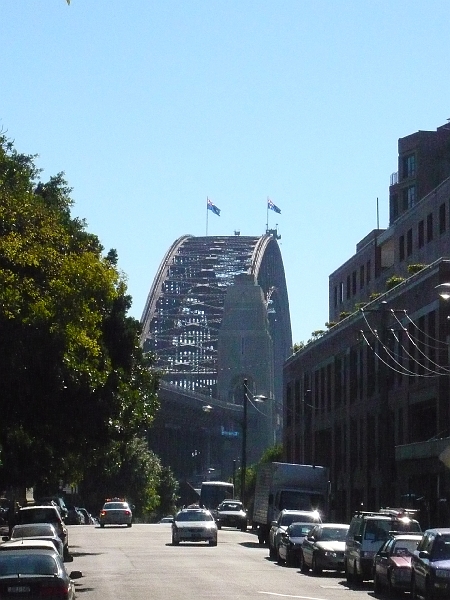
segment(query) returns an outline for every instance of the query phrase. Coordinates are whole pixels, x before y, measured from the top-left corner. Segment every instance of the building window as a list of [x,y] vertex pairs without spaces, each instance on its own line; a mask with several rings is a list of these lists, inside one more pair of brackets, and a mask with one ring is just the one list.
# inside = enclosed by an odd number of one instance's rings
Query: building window
[[366,266],[366,279],[367,283],[369,283],[371,279],[371,262],[372,261],[368,260]]
[[407,239],[406,243],[407,251],[407,256],[410,256],[412,253],[413,240],[412,233],[412,229],[409,229],[407,232]]
[[439,233],[441,234],[445,232],[446,228],[446,207],[445,203],[444,203],[440,205],[439,210]]
[[399,239],[399,260],[402,261],[405,259],[405,242],[404,235],[401,235]]
[[336,307],[338,303],[338,293],[337,286],[335,286],[334,289],[334,306]]
[[350,275],[347,276],[346,289],[346,295],[347,299],[349,299],[351,295],[351,280]]
[[362,265],[360,267],[360,289],[362,289],[364,287],[365,283],[365,267],[366,266]]
[[429,242],[433,240],[433,213],[429,213],[427,217],[427,242]]
[[344,299],[344,284],[342,281],[340,284],[340,303],[343,303]]
[[418,224],[418,247],[421,248],[423,247],[425,242],[424,239],[425,237],[424,222],[422,219]]
[[355,295],[356,295],[357,287],[357,275],[356,271],[353,271],[352,276],[352,294]]
[[415,156],[416,155],[413,154],[406,156],[403,157],[402,165],[403,163],[403,178],[414,177],[416,173],[416,161]]

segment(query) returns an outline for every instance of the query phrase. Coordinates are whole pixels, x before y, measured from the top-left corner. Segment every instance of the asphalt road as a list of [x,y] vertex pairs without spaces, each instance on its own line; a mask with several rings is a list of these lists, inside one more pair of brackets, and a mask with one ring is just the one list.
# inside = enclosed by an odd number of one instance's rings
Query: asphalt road
[[358,588],[349,589],[343,577],[332,572],[317,576],[301,574],[298,568],[281,566],[268,559],[268,549],[259,546],[255,535],[249,531],[245,533],[231,529],[223,529],[219,531],[217,548],[205,544],[183,543],[175,547],[171,545],[171,524],[146,525],[134,524],[132,528],[110,526],[103,529],[93,526],[69,526],[69,542],[74,559],[72,563],[66,563],[67,570],[81,570],[84,577],[75,581],[78,600],[204,600],[276,600],[280,598],[296,598],[308,600],[366,600],[374,595],[372,583],[366,583]]

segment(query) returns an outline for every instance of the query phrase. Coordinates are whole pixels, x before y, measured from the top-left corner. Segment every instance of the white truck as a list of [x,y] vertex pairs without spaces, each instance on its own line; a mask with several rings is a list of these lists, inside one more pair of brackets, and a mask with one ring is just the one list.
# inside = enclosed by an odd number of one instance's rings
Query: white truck
[[256,478],[252,526],[257,528],[259,544],[268,544],[270,527],[273,521],[277,519],[280,511],[284,509],[297,510],[319,510],[323,520],[327,515],[329,508],[330,485],[328,468],[322,466],[275,462],[260,465],[257,471]]

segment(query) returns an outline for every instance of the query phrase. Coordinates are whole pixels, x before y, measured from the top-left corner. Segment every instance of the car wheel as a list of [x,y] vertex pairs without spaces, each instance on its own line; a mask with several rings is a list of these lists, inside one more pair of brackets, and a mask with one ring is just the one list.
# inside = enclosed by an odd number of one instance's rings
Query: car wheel
[[309,568],[306,563],[304,557],[303,552],[300,552],[300,558],[299,556],[300,564],[300,568],[301,572],[305,574],[308,573],[309,569]]
[[346,582],[350,585],[354,584],[356,580],[355,571],[351,572],[351,568],[349,563],[346,560],[345,565]]
[[217,540],[209,540],[209,545],[212,546],[217,546]]
[[388,587],[388,593],[390,597],[392,597],[394,596],[396,591],[392,583],[392,581],[391,576],[392,578],[392,573],[388,573],[387,581]]
[[63,551],[63,559],[64,561],[68,561],[70,557],[70,554],[68,546],[64,546]]
[[379,578],[377,574],[375,572],[374,575],[374,592],[375,594],[379,594],[381,591],[381,586]]
[[293,566],[293,558],[287,549],[286,554],[286,566],[290,567]]
[[434,596],[434,595],[431,583],[429,579],[427,579],[425,583],[425,591],[424,596],[425,600],[433,600]]
[[180,542],[179,541],[179,540],[174,537],[176,536],[172,536],[172,545],[174,546],[178,546]]
[[217,527],[219,531],[222,527],[223,526],[219,523],[217,523]]
[[246,522],[241,525],[241,530],[242,532],[246,532],[247,530],[247,524]]
[[104,528],[105,526],[104,522],[103,524],[102,522],[100,525],[101,528]]
[[314,553],[312,560],[312,570],[314,574],[318,575],[322,573],[322,569],[318,566],[317,557]]
[[127,527],[131,528],[132,527],[132,523],[129,523],[128,522]]
[[269,546],[269,558],[274,559],[276,558],[276,549],[271,546]]

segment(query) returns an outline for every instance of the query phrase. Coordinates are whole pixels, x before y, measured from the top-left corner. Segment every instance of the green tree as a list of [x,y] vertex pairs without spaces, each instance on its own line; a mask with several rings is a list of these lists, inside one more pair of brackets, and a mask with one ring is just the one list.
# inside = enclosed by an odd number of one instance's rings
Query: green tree
[[112,443],[105,452],[96,455],[95,461],[86,472],[80,487],[80,493],[87,505],[100,509],[106,498],[113,497],[123,497],[135,506],[134,515],[140,518],[145,518],[158,508],[160,503],[159,488],[161,475],[163,471],[159,458],[150,450],[144,437],[137,437],[127,443]]
[[150,424],[157,407],[158,378],[151,370],[152,358],[144,355],[139,345],[140,322],[127,316],[131,303],[124,280],[116,266],[117,254],[112,250],[104,258],[103,248],[96,236],[87,232],[84,221],[71,218],[71,190],[61,173],[42,183],[34,156],[19,154],[5,135],[0,135],[0,412],[0,487],[42,485],[53,489],[59,480],[79,483],[97,454],[102,455],[112,447],[129,443]]

